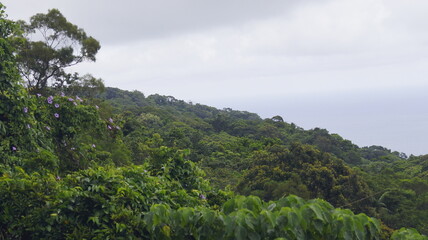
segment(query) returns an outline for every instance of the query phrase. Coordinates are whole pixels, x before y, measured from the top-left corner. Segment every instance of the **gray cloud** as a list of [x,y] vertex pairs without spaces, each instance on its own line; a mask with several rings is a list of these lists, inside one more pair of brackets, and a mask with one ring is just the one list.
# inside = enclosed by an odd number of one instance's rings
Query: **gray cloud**
[[[48,1],[37,1],[37,4],[30,15],[30,8],[20,14],[24,1],[6,0],[5,4],[20,18],[31,16],[35,10],[45,12],[51,8],[57,8],[71,21],[79,25],[106,44],[134,41],[150,38],[166,37],[171,35],[219,27],[226,25],[240,24],[284,13],[296,5],[300,5],[309,1],[273,0],[268,2],[261,0],[248,1],[244,0],[221,0],[213,1],[183,0],[179,1],[163,0],[154,1],[148,0],[124,0],[120,2],[101,0],[88,1],[84,0]],[[35,1],[32,5],[36,5]]]

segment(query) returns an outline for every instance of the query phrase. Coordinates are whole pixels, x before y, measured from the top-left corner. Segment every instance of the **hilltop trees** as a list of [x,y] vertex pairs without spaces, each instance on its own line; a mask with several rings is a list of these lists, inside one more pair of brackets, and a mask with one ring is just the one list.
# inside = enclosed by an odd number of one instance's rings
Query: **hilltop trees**
[[43,89],[50,85],[60,87],[69,84],[78,79],[77,73],[72,74],[65,72],[65,68],[75,65],[85,60],[92,61],[96,60],[95,56],[100,48],[99,42],[95,39],[87,35],[84,30],[71,23],[56,9],[52,9],[46,14],[37,14],[30,18],[30,22],[19,21],[25,32],[25,41],[17,45],[18,51],[17,60],[21,75],[27,80],[28,87],[33,87],[37,89]]

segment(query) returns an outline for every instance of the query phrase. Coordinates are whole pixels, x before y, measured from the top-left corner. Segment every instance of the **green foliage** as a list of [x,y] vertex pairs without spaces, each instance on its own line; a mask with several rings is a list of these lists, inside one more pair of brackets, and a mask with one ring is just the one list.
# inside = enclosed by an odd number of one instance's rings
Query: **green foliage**
[[154,205],[144,219],[151,238],[162,239],[275,239],[279,238],[290,239],[377,239],[380,229],[377,221],[363,214],[355,215],[348,210],[335,209],[325,201],[317,200],[305,201],[293,195],[275,202],[262,202],[259,198],[238,196],[226,202],[220,212],[203,208],[181,208],[174,210],[165,205]]
[[49,174],[42,175],[38,173],[28,174],[23,170],[19,168],[14,169],[2,168],[0,182],[0,217],[0,237],[9,239],[22,237],[59,239],[70,238],[91,238],[95,237],[99,239],[114,238],[130,236],[134,234],[145,235],[141,219],[153,204],[166,204],[174,210],[184,206],[193,207],[207,205],[206,200],[202,199],[199,194],[207,194],[201,189],[185,190],[180,182],[168,180],[165,176],[151,176],[149,171],[141,166],[131,166],[126,168],[101,167],[85,170],[68,175],[62,178]]
[[420,157],[411,156],[408,160],[382,161],[377,161],[367,165],[363,166],[363,171],[364,177],[367,181],[371,189],[379,193],[376,200],[377,216],[383,220],[385,224],[396,229],[403,227],[409,227],[418,229],[422,233],[427,234],[428,230],[426,222],[428,221],[428,185],[427,172],[423,166],[426,156],[418,156]]
[[[30,127],[37,124],[35,117],[31,110],[36,108],[34,99],[29,98],[27,92],[21,84],[16,64],[13,45],[17,40],[17,36],[20,32],[19,26],[13,22],[4,18],[4,14],[3,5],[0,4],[0,96],[0,162],[5,162],[14,163],[22,152],[29,151],[34,151],[42,145],[46,139],[43,133],[39,129]],[[49,143],[45,147],[49,148]]]
[[58,170],[60,162],[58,159],[58,157],[51,152],[43,149],[42,149],[38,151],[40,152],[33,152],[27,153],[23,156],[22,157],[22,167],[28,172],[41,172],[39,173],[45,172],[46,169],[49,172],[55,172]]
[[[26,173],[23,169],[0,168],[0,237],[7,239],[36,238],[61,239],[120,239],[124,238],[155,239],[274,239],[278,238],[293,239],[379,239],[380,227],[378,221],[363,214],[354,215],[351,211],[333,208],[328,202],[318,199],[307,201],[295,196],[288,196],[277,201],[265,202],[254,196],[237,196],[226,201],[218,211],[207,206],[207,200],[195,194],[193,190],[187,191],[179,184],[162,176],[153,176],[142,166],[131,166],[122,168],[97,168],[80,171],[60,178],[50,174]],[[396,239],[425,239],[414,230],[401,230],[393,234]]]
[[13,169],[6,167],[0,167],[0,239],[19,239],[40,238],[39,233],[49,229],[50,211],[49,206],[55,198],[59,187],[54,175],[47,173],[40,174],[36,172],[28,175],[22,168],[17,167]]
[[295,142],[289,150],[277,145],[270,146],[266,151],[259,151],[254,156],[254,166],[247,171],[237,188],[238,191],[247,194],[256,194],[266,200],[272,200],[288,194],[297,194],[307,198],[323,198],[330,202],[336,206],[347,206],[360,212],[369,210],[370,202],[368,201],[355,204],[352,202],[369,197],[370,191],[368,186],[348,167],[340,160],[329,154],[324,153],[308,145],[302,145]]
[[[18,45],[18,61],[21,74],[26,78],[29,86],[38,89],[45,89],[49,84],[51,78],[54,86],[61,87],[70,84],[77,79],[77,74],[69,74],[64,71],[65,68],[79,63],[85,60],[95,61],[95,56],[100,48],[99,42],[92,37],[88,37],[84,31],[71,23],[56,9],[52,9],[46,14],[37,14],[32,16],[28,24],[22,21],[20,23],[25,32],[27,37],[25,42]],[[36,39],[41,38],[41,41],[32,41],[31,38]]]
[[428,237],[426,236],[421,235],[414,229],[407,229],[403,228],[395,232],[394,233],[391,238],[391,240],[424,240],[428,239]]
[[362,157],[371,161],[372,161],[392,162],[402,160],[407,158],[407,157],[404,153],[392,152],[392,151],[381,146],[371,146],[369,147],[365,147],[361,148],[361,151]]
[[105,91],[105,88],[103,80],[99,78],[98,79],[89,74],[87,74],[82,77],[78,78],[69,85],[65,90],[68,95],[73,96],[78,95],[87,98],[93,99],[96,95],[101,93]]

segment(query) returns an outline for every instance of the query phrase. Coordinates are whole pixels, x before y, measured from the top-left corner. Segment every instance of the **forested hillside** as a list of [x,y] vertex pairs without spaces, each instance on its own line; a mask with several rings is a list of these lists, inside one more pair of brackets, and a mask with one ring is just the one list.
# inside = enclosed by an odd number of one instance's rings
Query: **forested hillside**
[[[100,44],[73,25],[65,25],[77,42],[82,44],[82,56],[71,56],[68,48],[47,50],[52,58],[48,61],[64,65],[52,68],[54,83],[40,73],[39,62],[30,60],[50,47],[44,43],[24,39],[23,31],[39,25],[18,24],[7,19],[2,9],[0,18],[0,239],[427,239],[428,229],[428,156],[409,156],[378,146],[360,147],[345,139],[324,129],[304,130],[280,115],[262,120],[257,114],[229,109],[222,110],[199,104],[188,103],[170,96],[152,95],[105,87],[101,80],[88,75],[82,77],[65,73],[61,68],[85,58],[94,60]],[[31,21],[51,24],[46,19],[59,19],[62,25],[66,21],[59,12],[53,11],[46,15],[39,15]],[[26,85],[20,72],[26,67],[29,73]]]
[[199,164],[206,174],[212,185],[220,189],[226,188],[242,194],[258,196],[266,201],[278,199],[289,194],[295,194],[307,199],[314,198],[326,199],[335,206],[344,207],[378,217],[388,226],[395,228],[405,227],[414,227],[427,234],[426,222],[428,197],[428,172],[426,156],[407,156],[403,153],[395,152],[380,146],[359,147],[336,134],[331,134],[325,129],[304,130],[293,123],[288,123],[280,116],[275,116],[269,119],[262,119],[255,114],[229,109],[221,110],[199,104],[187,103],[170,96],[151,95],[146,97],[138,91],[130,92],[112,88],[106,88],[105,92],[96,97],[114,106],[111,110],[123,123],[124,140],[131,150],[134,159],[151,157],[144,149],[152,148],[154,143],[178,149],[189,149],[188,159]]

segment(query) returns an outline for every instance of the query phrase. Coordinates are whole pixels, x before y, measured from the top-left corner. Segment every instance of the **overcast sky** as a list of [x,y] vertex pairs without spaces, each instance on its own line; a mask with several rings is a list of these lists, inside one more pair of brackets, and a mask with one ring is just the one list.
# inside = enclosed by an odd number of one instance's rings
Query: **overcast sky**
[[68,20],[84,29],[87,33],[100,41],[102,47],[97,56],[97,63],[83,63],[75,69],[82,73],[90,73],[104,80],[106,85],[129,90],[138,90],[147,95],[157,93],[220,108],[228,107],[257,113],[264,118],[280,115],[288,122],[292,122],[306,129],[317,127],[326,128],[332,133],[337,133],[360,146],[379,145],[401,152],[418,155],[428,153],[428,28],[428,0],[305,0],[301,1],[273,0],[218,0],[214,1],[188,0],[124,0],[120,1],[100,0],[0,0],[7,7],[6,12],[10,18],[27,20],[36,13],[45,13],[52,8],[58,8]]

